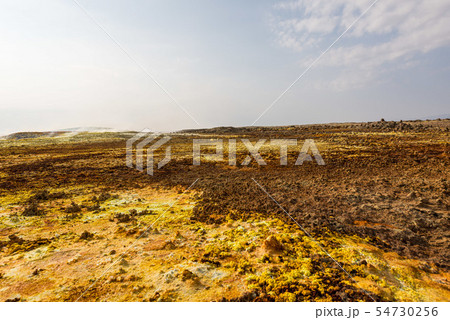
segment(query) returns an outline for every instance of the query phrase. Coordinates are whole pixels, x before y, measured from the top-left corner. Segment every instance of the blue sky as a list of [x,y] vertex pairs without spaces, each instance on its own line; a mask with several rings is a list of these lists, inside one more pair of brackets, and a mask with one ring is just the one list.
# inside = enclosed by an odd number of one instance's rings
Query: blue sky
[[[81,5],[179,102],[202,127],[251,125],[272,102],[340,35],[372,4],[374,0],[248,1],[188,1],[158,0],[154,1],[78,0]],[[97,126],[139,130],[145,128],[162,131],[199,127],[196,123],[188,116],[71,0],[14,1],[4,0],[0,5],[0,134],[18,131],[47,130],[83,126]],[[437,0],[379,0],[272,108],[259,119],[256,125],[281,125],[390,119],[411,119],[449,114],[450,82],[450,1]]]

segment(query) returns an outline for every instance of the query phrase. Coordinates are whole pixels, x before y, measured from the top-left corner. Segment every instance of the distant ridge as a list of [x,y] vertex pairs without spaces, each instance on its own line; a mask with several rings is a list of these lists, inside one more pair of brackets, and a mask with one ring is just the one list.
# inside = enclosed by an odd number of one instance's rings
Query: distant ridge
[[84,132],[100,133],[105,132],[121,132],[115,129],[103,127],[76,127],[72,128],[61,129],[53,131],[47,131],[39,132],[35,131],[25,132],[17,132],[7,135],[0,137],[0,139],[11,139],[13,140],[28,139],[46,137],[50,137],[69,136]]
[[[417,119],[409,119],[406,117],[402,119],[390,119],[378,121],[360,122],[346,122],[324,123],[293,125],[269,126],[256,126],[238,127],[226,126],[198,129],[183,129],[172,133],[190,134],[197,133],[224,133],[228,134],[258,131],[265,132],[275,128],[292,128],[317,126],[330,125],[338,127],[342,127],[358,125],[372,125],[375,123],[384,123],[384,126],[391,126],[411,124],[423,123],[429,127],[441,127],[450,131],[450,114],[443,114],[431,117],[424,117]],[[75,127],[49,131],[41,131],[17,132],[2,136],[0,136],[0,139],[9,139],[13,140],[28,139],[50,137],[68,137],[77,135],[81,133],[135,133],[138,131],[130,130],[121,130],[105,127]]]
[[42,137],[46,137],[58,135],[59,134],[55,133],[52,134],[48,132],[17,132],[15,133],[14,133],[1,137],[3,139],[12,139],[16,140],[25,139],[29,139]]
[[407,117],[403,118],[402,119],[398,118],[393,119],[393,121],[399,121],[401,120],[406,121],[423,120],[423,121],[430,120],[439,120],[450,119],[450,114],[440,114],[442,115],[428,116],[420,117],[415,119],[411,118],[411,119]]

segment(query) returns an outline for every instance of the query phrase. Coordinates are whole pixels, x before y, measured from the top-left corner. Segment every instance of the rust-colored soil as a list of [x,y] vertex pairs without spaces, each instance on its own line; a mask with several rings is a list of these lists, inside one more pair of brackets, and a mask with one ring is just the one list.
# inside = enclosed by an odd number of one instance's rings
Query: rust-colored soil
[[[435,121],[362,123],[260,128],[222,128],[188,131],[171,135],[172,161],[152,176],[125,166],[125,143],[134,133],[80,134],[72,137],[35,135],[15,136],[0,142],[0,299],[12,301],[288,301],[450,301],[449,210],[450,120]],[[254,143],[259,139],[297,138],[300,146],[290,149],[287,166],[279,166],[279,149],[267,145],[260,152],[268,165],[228,166],[226,147],[224,162],[213,162],[203,158],[201,166],[192,166],[192,138],[248,138]],[[300,166],[293,166],[304,139],[314,139],[326,165],[307,162]],[[255,180],[351,274],[351,279],[258,186]],[[248,155],[238,142],[238,164]],[[198,178],[197,183],[184,192]]]

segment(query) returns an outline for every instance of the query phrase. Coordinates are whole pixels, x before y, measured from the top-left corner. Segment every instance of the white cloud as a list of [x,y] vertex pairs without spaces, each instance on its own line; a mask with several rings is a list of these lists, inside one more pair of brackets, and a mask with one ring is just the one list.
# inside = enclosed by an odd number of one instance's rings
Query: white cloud
[[[379,0],[318,63],[319,66],[337,68],[341,71],[335,79],[331,79],[330,83],[340,83],[339,88],[359,86],[375,80],[382,74],[387,72],[393,68],[403,68],[411,65],[412,61],[435,49],[450,46],[450,1],[436,0]],[[305,66],[321,52],[317,50],[324,50],[370,6],[373,0],[361,0],[357,1],[341,0],[322,0],[308,1],[301,0],[282,3],[276,6],[277,16],[274,25],[279,44],[284,47],[300,52],[304,58],[302,62]]]

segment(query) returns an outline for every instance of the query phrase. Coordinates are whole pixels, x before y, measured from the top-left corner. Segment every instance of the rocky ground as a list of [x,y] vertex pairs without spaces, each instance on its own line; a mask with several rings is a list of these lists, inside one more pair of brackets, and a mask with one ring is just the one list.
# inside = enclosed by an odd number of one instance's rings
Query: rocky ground
[[[356,123],[278,127],[220,128],[179,132],[171,135],[172,161],[151,176],[125,166],[125,141],[135,133],[23,134],[12,135],[0,142],[0,299],[12,301],[380,301],[450,301],[449,210],[450,120],[421,121]],[[192,166],[192,138],[238,140],[237,166],[228,165],[226,142],[224,161],[213,161],[205,156],[200,166]],[[255,143],[259,139],[299,139],[299,146],[289,149],[287,166],[279,166],[279,149],[266,144],[260,150],[267,166],[258,166],[254,160],[245,166],[240,164],[248,154],[240,141],[242,137]],[[326,164],[320,167],[315,161],[294,166],[300,147],[306,139],[314,139]],[[203,153],[214,153],[206,148]]]

